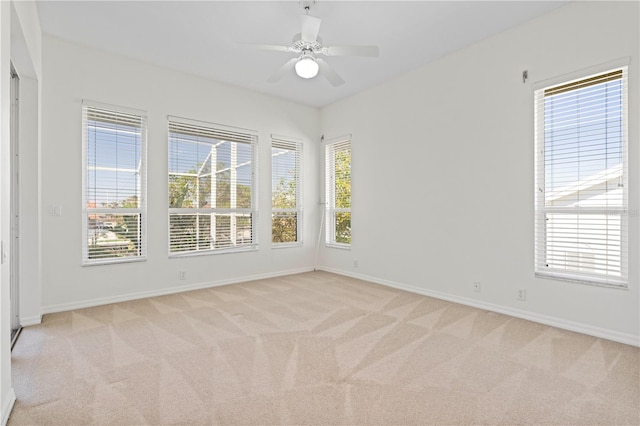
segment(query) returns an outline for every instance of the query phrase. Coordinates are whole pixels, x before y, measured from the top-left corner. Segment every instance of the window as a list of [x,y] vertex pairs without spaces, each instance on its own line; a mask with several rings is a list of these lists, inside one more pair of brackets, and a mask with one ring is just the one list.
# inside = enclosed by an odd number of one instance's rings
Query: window
[[326,175],[325,183],[326,187],[326,244],[346,247],[351,244],[351,145],[350,140],[341,139],[326,145],[326,163],[325,167]]
[[146,218],[145,199],[146,183],[145,160],[146,138],[146,115],[142,112],[92,103],[84,101],[83,109],[83,264],[90,264],[137,260],[146,258]]
[[627,287],[628,205],[627,168],[627,68],[624,67],[543,88],[535,92],[536,126],[536,168],[535,269],[537,275],[614,286]]
[[254,132],[173,117],[169,117],[169,164],[168,171],[170,254],[222,252],[254,248],[256,244],[255,232],[256,214],[255,166],[257,137]]
[[272,242],[277,244],[284,243],[302,243],[302,203],[301,166],[302,144],[287,138],[272,136]]

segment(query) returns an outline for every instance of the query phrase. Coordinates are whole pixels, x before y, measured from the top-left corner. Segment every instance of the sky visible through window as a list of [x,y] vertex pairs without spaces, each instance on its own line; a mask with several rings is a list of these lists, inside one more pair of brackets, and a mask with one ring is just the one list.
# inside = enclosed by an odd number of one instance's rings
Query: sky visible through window
[[[87,196],[90,206],[98,208],[122,203],[138,195],[139,187],[141,151],[141,128],[93,120],[88,120],[88,155]],[[211,159],[212,149],[215,149],[217,172],[227,170],[231,163],[231,143],[217,139],[171,132],[169,140],[169,174],[209,174],[209,170],[203,170],[202,166]],[[246,184],[251,183],[251,149],[250,144],[237,143],[238,154],[237,181]],[[280,149],[274,149],[272,166],[281,169],[290,167],[291,171],[285,178],[286,183],[295,178],[295,151]],[[283,176],[274,176],[272,184],[275,188]]]
[[[206,162],[211,161],[211,155],[215,155],[215,160],[218,172],[228,169],[231,164],[231,144],[234,142],[229,142],[216,139],[184,134],[171,133],[169,140],[169,150],[170,154],[169,163],[169,174],[182,173],[198,173]],[[237,143],[237,178],[238,182],[244,182],[249,183],[251,179],[251,144]]]
[[544,101],[545,149],[545,194],[549,194],[587,179],[621,164],[623,156],[622,83],[620,79],[545,97]]
[[87,125],[88,150],[87,155],[87,200],[91,207],[111,207],[115,204],[120,204],[135,197],[139,198],[140,184],[141,148],[141,129],[137,127],[102,121],[88,120]]
[[287,186],[291,181],[295,179],[296,156],[296,152],[293,150],[273,147],[272,150],[272,170],[282,171],[286,170],[286,173],[272,173],[272,188],[277,188],[283,178],[284,179],[283,186]]

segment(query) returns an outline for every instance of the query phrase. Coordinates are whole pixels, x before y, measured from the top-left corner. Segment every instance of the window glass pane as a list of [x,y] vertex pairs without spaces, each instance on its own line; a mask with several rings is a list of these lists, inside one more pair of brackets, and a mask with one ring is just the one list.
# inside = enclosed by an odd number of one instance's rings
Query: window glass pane
[[216,199],[216,208],[231,208],[231,172],[229,166],[223,163],[219,162],[218,165],[218,170],[215,175]]
[[[575,205],[598,196],[601,203],[621,205],[622,201],[618,189],[621,182],[623,154],[622,85],[621,79],[545,97],[544,102],[544,141],[545,187],[546,201],[551,205]],[[601,184],[595,187],[589,183],[603,180]]]
[[351,212],[335,212],[335,238],[337,243],[350,244],[351,242]]
[[197,246],[198,250],[208,250],[212,248],[212,243],[211,224],[213,215],[209,214],[199,214],[197,217],[197,229],[198,233],[197,238]]
[[297,231],[298,227],[297,219],[299,214],[295,213],[272,213],[272,242],[277,243],[289,243],[298,241]]
[[351,208],[351,155],[350,150],[340,150],[335,153],[335,208]]
[[325,231],[327,244],[343,244],[347,245],[351,244],[351,148],[350,141],[346,140],[326,145],[326,187],[327,213],[326,211],[327,223]]
[[236,244],[240,245],[244,245],[251,244],[253,240],[252,229],[252,214],[236,214],[236,229],[235,233],[236,239]]
[[196,177],[188,175],[169,175],[169,204],[170,208],[191,208],[196,207]]
[[[108,128],[104,128],[102,123],[95,121],[89,121],[87,125],[87,140],[88,148],[86,173],[87,179],[86,197],[90,208],[109,206],[114,208],[122,205],[125,200],[137,199],[140,191],[140,158],[141,128],[135,129],[135,134],[121,135],[122,129],[115,125],[107,124]],[[131,127],[126,127],[126,132],[132,132]]]
[[231,215],[216,215],[215,222],[215,241],[214,243],[216,248],[224,248],[232,246],[232,234]]
[[292,243],[301,242],[301,199],[301,163],[302,143],[278,139],[273,139],[272,144],[271,158],[272,164],[272,243]]
[[297,171],[296,152],[292,150],[273,148],[272,153],[272,169],[273,173],[272,186],[272,204],[273,208],[284,209],[292,209],[297,207]]
[[90,214],[87,216],[88,226],[87,240],[88,246],[88,258],[95,260],[113,258],[121,258],[135,256],[139,256],[141,251],[141,214],[129,214],[125,215],[115,214]]
[[237,170],[236,201],[236,208],[250,208],[252,203],[251,202],[251,164],[244,163],[244,165],[238,167]]
[[215,214],[215,239],[214,244],[216,248],[226,248],[236,246],[248,245],[252,243],[252,219],[250,214]]
[[547,241],[547,268],[581,272],[589,272],[601,275],[611,275],[620,277],[621,273],[620,254],[621,256],[622,229],[621,216],[614,214],[572,214],[550,213],[546,215]]
[[176,214],[170,214],[170,252],[177,252],[197,250],[198,244],[198,215]]
[[97,170],[89,168],[87,172],[87,200],[92,203],[88,208],[113,208],[122,207],[126,204],[131,205],[132,201],[138,199],[139,185],[138,172],[119,169],[109,170]]

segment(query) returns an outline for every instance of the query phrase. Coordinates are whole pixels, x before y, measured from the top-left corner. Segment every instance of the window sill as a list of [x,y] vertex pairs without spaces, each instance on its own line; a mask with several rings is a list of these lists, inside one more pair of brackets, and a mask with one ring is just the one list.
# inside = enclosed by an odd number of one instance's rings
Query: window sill
[[112,258],[100,260],[82,260],[82,267],[100,266],[107,265],[111,265],[124,263],[143,262],[147,260],[146,256],[142,257],[122,258]]
[[543,272],[535,272],[535,277],[576,283],[619,290],[629,290],[628,282],[621,280],[604,280],[590,279],[587,277],[580,277],[570,274]]
[[302,247],[304,243],[300,242],[296,242],[292,243],[272,243],[272,249],[282,249],[291,248]]
[[326,243],[325,246],[328,248],[334,248],[344,250],[350,250],[352,245],[348,244],[330,243]]
[[170,253],[168,257],[173,258],[192,257],[214,255],[227,254],[236,253],[251,252],[258,251],[258,246],[254,244],[254,246],[238,248],[226,249],[210,250],[206,250],[194,252],[190,252]]

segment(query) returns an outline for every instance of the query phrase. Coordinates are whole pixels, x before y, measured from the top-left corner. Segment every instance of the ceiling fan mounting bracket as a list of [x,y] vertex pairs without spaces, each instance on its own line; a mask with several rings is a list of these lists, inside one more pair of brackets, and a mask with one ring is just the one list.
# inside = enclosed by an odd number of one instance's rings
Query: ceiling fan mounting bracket
[[300,0],[299,3],[300,6],[304,9],[307,14],[313,5],[314,6],[316,2],[315,0]]

